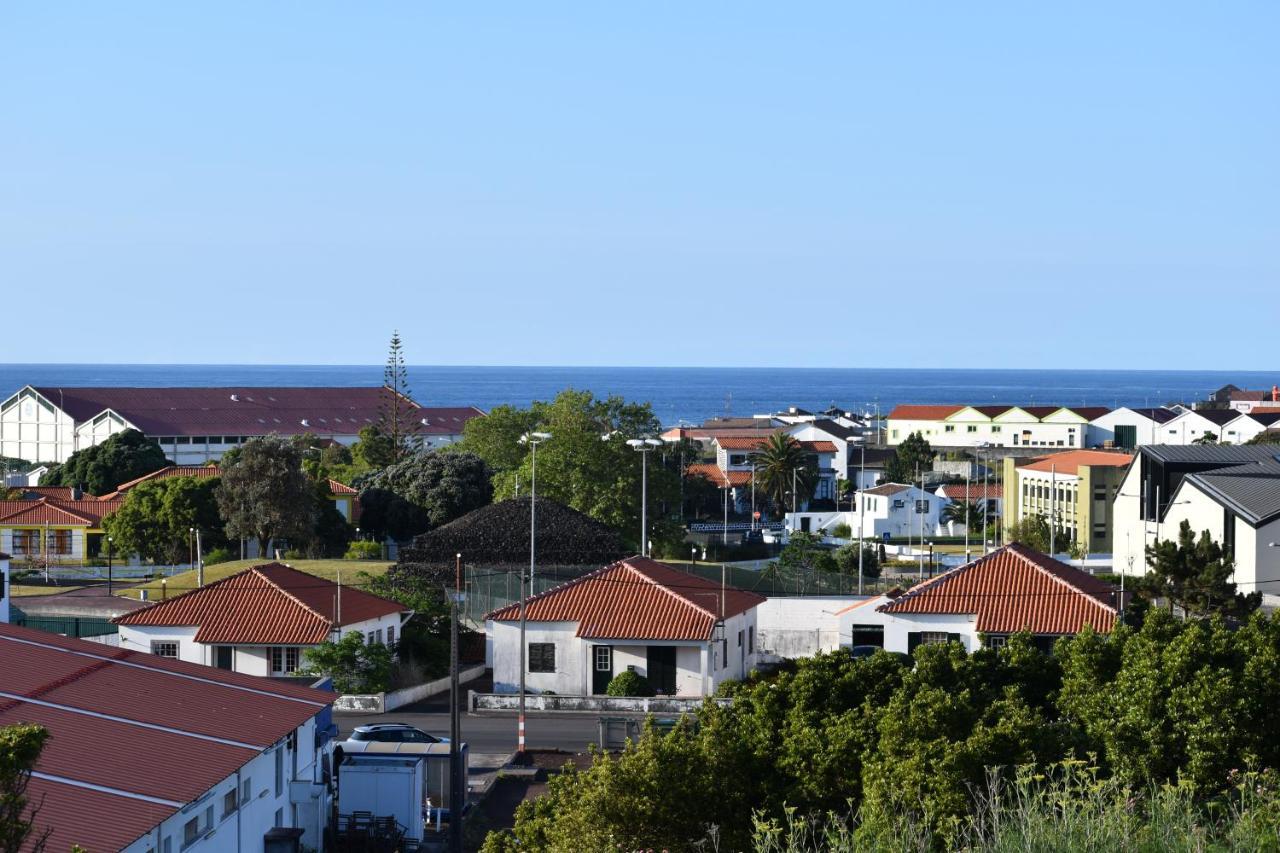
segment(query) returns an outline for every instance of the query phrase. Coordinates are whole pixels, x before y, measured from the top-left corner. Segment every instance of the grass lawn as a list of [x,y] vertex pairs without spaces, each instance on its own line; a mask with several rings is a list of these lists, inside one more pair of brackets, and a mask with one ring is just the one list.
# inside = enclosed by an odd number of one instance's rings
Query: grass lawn
[[11,584],[9,588],[12,597],[28,596],[53,595],[80,589],[84,587],[71,585],[67,586],[55,586]]
[[[387,561],[330,559],[326,560],[311,560],[301,559],[287,561],[289,565],[299,570],[331,580],[336,580],[340,570],[344,583],[357,583],[359,572],[366,572],[372,575],[383,575],[393,564]],[[260,559],[228,561],[205,567],[204,580],[206,585],[249,567],[263,563]],[[173,575],[168,579],[166,595],[187,591],[196,587],[197,581],[196,571],[189,571]],[[148,592],[148,599],[155,600],[162,596],[162,581],[154,580],[142,585]],[[138,587],[120,592],[123,597],[140,598]]]

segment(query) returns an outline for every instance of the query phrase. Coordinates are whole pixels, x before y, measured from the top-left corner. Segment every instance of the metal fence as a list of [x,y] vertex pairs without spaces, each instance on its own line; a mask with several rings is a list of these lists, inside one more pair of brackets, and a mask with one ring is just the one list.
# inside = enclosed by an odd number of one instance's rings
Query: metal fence
[[61,635],[78,638],[104,635],[118,633],[118,627],[105,619],[93,617],[69,616],[29,616],[16,607],[11,610],[11,621],[17,625]]

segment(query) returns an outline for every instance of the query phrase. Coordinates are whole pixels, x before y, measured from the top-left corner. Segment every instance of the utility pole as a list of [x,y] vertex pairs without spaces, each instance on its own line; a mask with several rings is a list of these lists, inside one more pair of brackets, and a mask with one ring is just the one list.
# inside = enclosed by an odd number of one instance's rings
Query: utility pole
[[203,587],[204,579],[204,567],[202,551],[201,532],[197,529],[195,532],[195,549],[197,576],[197,583],[198,587]]
[[863,594],[865,537],[864,525],[865,511],[865,497],[861,493],[865,480],[865,435],[861,448],[861,458],[859,478],[855,492],[859,510],[859,519],[858,584],[858,595]]
[[459,680],[459,631],[460,607],[465,598],[463,579],[462,553],[457,553],[456,558],[455,590],[450,594],[451,610],[450,718],[449,843],[451,853],[463,853],[463,815],[467,793],[464,773],[461,766],[459,700],[460,685]]
[[551,433],[541,432],[530,432],[521,436],[520,442],[529,445],[531,449],[530,531],[530,560],[527,578],[522,574],[520,589],[520,666],[517,733],[518,753],[523,756],[526,745],[526,688],[527,654],[526,636],[527,624],[526,600],[534,582],[536,561],[536,448],[539,443],[551,437]]
[[632,439],[625,442],[642,456],[642,493],[640,550],[641,556],[649,556],[647,516],[647,457],[654,448],[661,446],[662,442],[650,436]]
[[113,595],[113,576],[112,553],[113,537],[108,535],[107,540],[108,582],[108,596]]
[[1051,465],[1050,515],[1050,556],[1054,555],[1056,542],[1056,522],[1057,516],[1056,493],[1056,465]]

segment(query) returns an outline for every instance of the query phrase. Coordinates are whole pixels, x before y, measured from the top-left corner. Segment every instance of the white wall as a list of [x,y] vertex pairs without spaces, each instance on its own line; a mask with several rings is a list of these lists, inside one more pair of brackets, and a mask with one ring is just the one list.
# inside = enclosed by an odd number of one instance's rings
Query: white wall
[[884,618],[885,632],[885,650],[904,653],[908,652],[908,634],[912,632],[935,632],[957,633],[966,650],[972,652],[981,647],[976,626],[976,615],[926,614],[913,614],[909,616],[895,616],[887,614],[877,614]]
[[74,421],[57,407],[57,401],[44,401],[33,391],[25,388],[0,404],[0,455],[32,462],[64,462],[76,448]]
[[[586,643],[576,636],[577,622],[528,622],[526,629],[526,643],[556,643],[555,661],[556,673],[526,673],[526,686],[529,691],[543,692],[548,690],[561,695],[581,695],[587,676]],[[486,633],[492,637],[492,647],[493,690],[498,693],[517,692],[520,679],[520,631],[518,622],[496,622],[486,621]]]
[[[10,575],[9,560],[5,559],[0,559],[0,623],[8,623],[10,620]],[[0,553],[5,553],[3,549],[0,549]]]
[[858,598],[853,596],[805,597],[772,597],[756,608],[758,639],[757,648],[785,658],[798,658],[836,649],[840,646],[840,618],[835,614]]
[[1159,427],[1154,420],[1128,408],[1122,407],[1093,420],[1088,426],[1086,433],[1088,446],[1099,447],[1108,441],[1115,442],[1115,431],[1117,426],[1134,426],[1136,433],[1136,445],[1141,446],[1154,443],[1160,443]]
[[1130,466],[1113,501],[1112,540],[1113,570],[1118,573],[1137,576],[1145,575],[1145,545],[1150,543],[1154,524],[1141,520],[1141,457],[1136,457]]

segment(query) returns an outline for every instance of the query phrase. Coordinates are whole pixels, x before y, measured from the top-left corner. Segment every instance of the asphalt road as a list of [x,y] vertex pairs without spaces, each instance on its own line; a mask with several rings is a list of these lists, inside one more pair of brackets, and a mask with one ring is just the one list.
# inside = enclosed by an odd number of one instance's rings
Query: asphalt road
[[[572,752],[584,752],[589,744],[598,742],[598,714],[544,713],[526,715],[526,740],[529,749],[556,749]],[[503,712],[486,712],[479,714],[468,714],[464,712],[460,720],[463,738],[473,754],[488,753],[510,753],[516,750],[516,714]],[[345,738],[355,726],[378,723],[405,723],[433,734],[447,737],[451,727],[446,707],[425,709],[415,706],[408,707],[384,715],[374,714],[334,714],[341,736]]]

